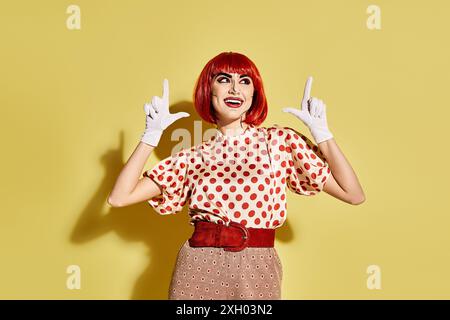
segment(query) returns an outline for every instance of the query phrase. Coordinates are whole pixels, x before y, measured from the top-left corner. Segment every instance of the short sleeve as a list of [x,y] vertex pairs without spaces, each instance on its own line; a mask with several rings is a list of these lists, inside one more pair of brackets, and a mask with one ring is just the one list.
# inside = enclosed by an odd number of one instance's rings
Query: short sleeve
[[284,149],[286,158],[286,182],[290,190],[300,195],[311,196],[321,192],[327,180],[331,173],[328,163],[318,147],[305,136],[299,132],[289,127],[284,127]]
[[189,188],[189,182],[187,177],[188,167],[187,157],[185,151],[181,151],[173,156],[170,156],[162,160],[151,169],[143,173],[143,176],[151,179],[160,186],[162,190],[161,194],[146,201],[155,209],[155,211],[162,215],[174,214],[181,211],[187,200],[190,195]]

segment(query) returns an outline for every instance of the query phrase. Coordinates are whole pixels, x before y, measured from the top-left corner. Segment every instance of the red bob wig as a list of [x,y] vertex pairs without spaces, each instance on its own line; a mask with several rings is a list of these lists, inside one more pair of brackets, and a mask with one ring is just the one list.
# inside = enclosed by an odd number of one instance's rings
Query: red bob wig
[[254,88],[254,95],[252,101],[252,105],[246,113],[243,122],[257,126],[261,124],[266,118],[268,111],[267,102],[260,74],[256,66],[249,58],[242,54],[234,52],[222,52],[207,63],[203,69],[196,83],[193,95],[193,101],[195,109],[202,119],[207,122],[216,124],[217,122],[211,100],[211,82],[215,75],[221,72],[245,74],[249,75],[253,82]]

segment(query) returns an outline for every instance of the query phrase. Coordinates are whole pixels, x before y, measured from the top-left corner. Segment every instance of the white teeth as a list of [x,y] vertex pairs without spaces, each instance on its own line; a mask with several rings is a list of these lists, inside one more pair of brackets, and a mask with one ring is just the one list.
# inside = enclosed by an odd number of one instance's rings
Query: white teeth
[[241,101],[240,100],[226,99],[225,102],[230,102],[239,103],[240,105]]

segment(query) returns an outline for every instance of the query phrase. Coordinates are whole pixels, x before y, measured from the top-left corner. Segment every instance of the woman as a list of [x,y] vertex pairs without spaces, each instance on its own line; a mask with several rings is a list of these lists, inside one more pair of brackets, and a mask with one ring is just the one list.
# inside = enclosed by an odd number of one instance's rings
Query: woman
[[317,146],[296,130],[289,127],[258,127],[266,119],[268,108],[260,74],[253,62],[244,55],[231,52],[224,52],[215,57],[206,64],[198,79],[194,92],[194,107],[203,120],[216,125],[215,134],[209,139],[196,146],[183,150],[162,160],[151,169],[143,173],[143,179],[137,180],[153,148],[157,146],[164,130],[178,119],[190,115],[185,112],[169,114],[169,98],[168,81],[164,80],[163,97],[153,97],[152,102],[143,106],[146,113],[146,129],[139,144],[120,174],[108,200],[111,205],[121,207],[146,200],[160,215],[173,214],[182,210],[184,204],[189,203],[190,224],[195,227],[191,238],[185,241],[178,254],[169,291],[169,299],[281,299],[282,265],[274,246],[275,232],[285,222],[287,213],[286,188],[300,195],[311,196],[323,190],[332,196],[351,204],[361,204],[364,200],[364,194],[355,174],[334,140],[328,128],[325,111],[326,107],[322,101],[310,96],[312,79],[308,77],[300,109],[286,108],[282,110],[296,116],[308,126]]

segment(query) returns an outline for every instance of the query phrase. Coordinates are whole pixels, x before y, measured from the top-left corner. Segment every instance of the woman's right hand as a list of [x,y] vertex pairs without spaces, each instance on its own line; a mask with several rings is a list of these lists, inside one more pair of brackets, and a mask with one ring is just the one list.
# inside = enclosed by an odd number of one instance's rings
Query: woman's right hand
[[157,146],[164,130],[174,122],[181,118],[190,116],[190,114],[185,112],[179,112],[175,114],[169,114],[169,83],[167,79],[164,79],[163,84],[163,97],[153,96],[151,103],[147,103],[144,105],[144,109],[146,116],[146,125],[145,130],[141,138],[141,141],[154,147]]

